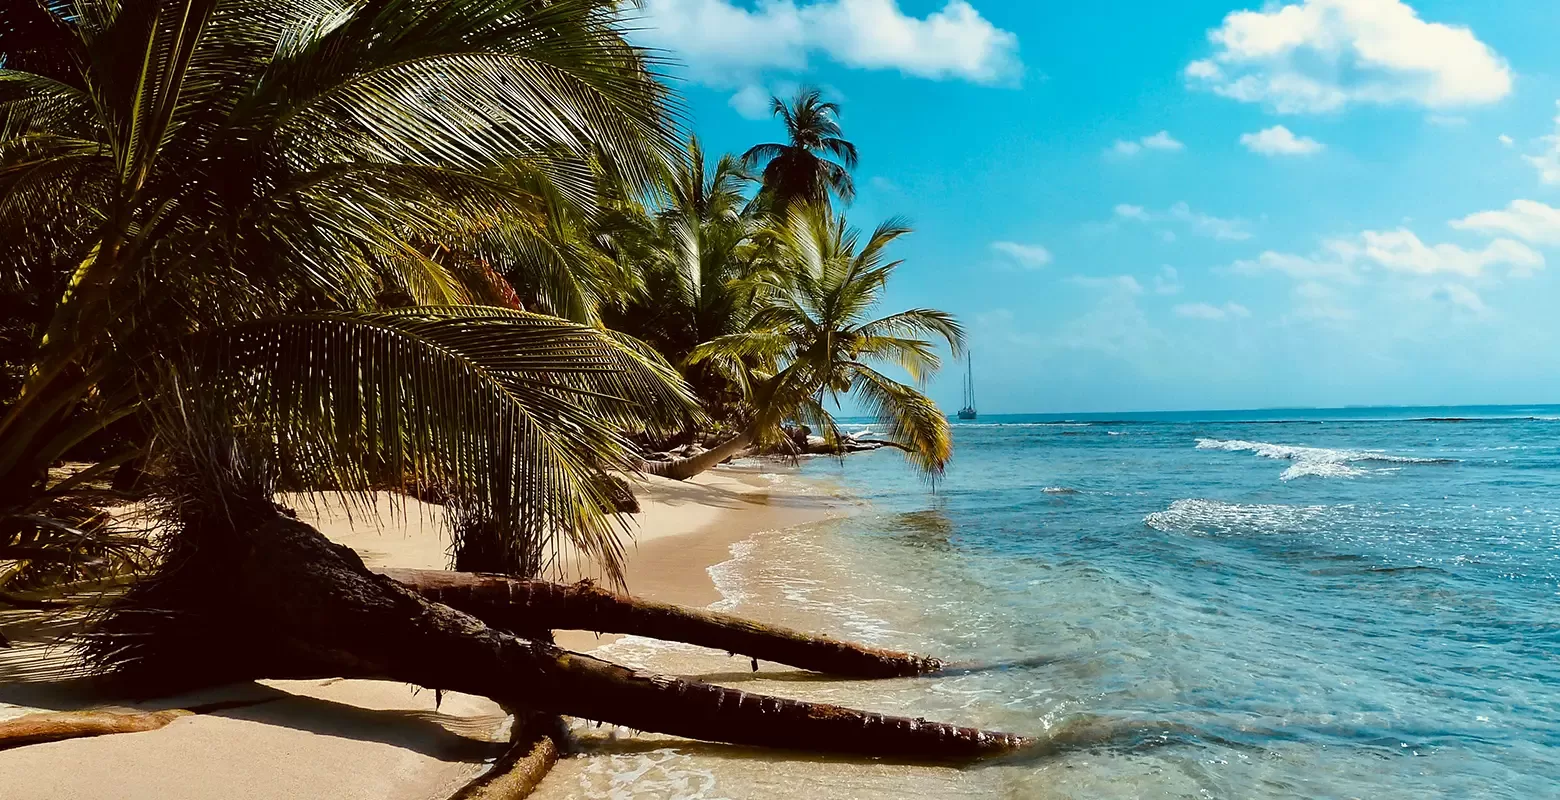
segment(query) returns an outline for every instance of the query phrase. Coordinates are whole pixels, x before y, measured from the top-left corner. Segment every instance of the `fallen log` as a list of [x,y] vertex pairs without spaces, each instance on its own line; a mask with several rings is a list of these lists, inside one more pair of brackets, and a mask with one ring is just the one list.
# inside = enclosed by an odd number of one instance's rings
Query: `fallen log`
[[469,613],[491,626],[520,633],[539,627],[551,630],[586,630],[598,633],[617,633],[687,643],[832,675],[861,678],[914,676],[934,672],[943,666],[938,659],[855,644],[711,611],[693,609],[620,595],[586,581],[566,585],[494,575],[433,570],[386,569],[379,572],[410,588],[425,598]]
[[977,759],[1032,745],[1026,737],[761,695],[638,671],[502,631],[449,606],[427,600],[399,582],[369,571],[352,549],[331,543],[307,524],[278,516],[251,522],[247,531],[186,536],[189,549],[170,555],[163,571],[134,588],[101,625],[94,654],[99,665],[116,668],[120,677],[143,684],[209,682],[264,678],[378,678],[489,697],[502,705],[602,721],[637,729],[713,741],[805,751],[941,761]]

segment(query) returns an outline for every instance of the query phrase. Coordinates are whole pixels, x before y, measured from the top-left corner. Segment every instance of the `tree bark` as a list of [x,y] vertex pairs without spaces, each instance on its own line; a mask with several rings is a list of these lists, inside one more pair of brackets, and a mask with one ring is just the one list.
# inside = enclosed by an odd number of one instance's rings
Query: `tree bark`
[[430,600],[464,611],[493,627],[523,633],[531,628],[562,629],[628,634],[687,643],[833,675],[860,678],[880,678],[920,675],[938,670],[943,665],[938,659],[859,645],[714,612],[692,609],[619,595],[585,581],[569,585],[491,575],[432,570],[385,569],[379,571]]
[[158,730],[176,719],[196,713],[188,710],[176,709],[143,713],[120,713],[104,711],[94,711],[32,714],[0,722],[0,750],[28,745],[86,737]]
[[743,451],[753,444],[754,438],[751,432],[745,432],[709,450],[693,456],[665,461],[641,461],[640,468],[643,472],[680,481],[687,480],[719,464]]
[[229,541],[198,541],[163,574],[125,597],[127,605],[104,621],[99,657],[129,679],[216,682],[260,678],[379,678],[491,697],[500,704],[609,722],[637,729],[715,741],[819,752],[940,760],[970,759],[1009,752],[1032,743],[1023,737],[759,695],[637,671],[500,631],[448,606],[427,601],[400,583],[369,571],[351,549],[332,543],[304,523],[278,516]]
[[469,783],[450,798],[450,800],[519,800],[530,796],[560,757],[560,743],[566,735],[560,719],[556,715],[516,712],[510,748],[487,773]]

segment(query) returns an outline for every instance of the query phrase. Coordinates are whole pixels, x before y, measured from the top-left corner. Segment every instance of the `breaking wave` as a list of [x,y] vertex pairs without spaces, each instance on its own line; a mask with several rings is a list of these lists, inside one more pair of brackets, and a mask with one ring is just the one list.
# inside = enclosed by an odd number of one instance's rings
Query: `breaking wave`
[[1236,440],[1220,440],[1199,438],[1196,445],[1197,449],[1249,452],[1267,458],[1295,462],[1279,476],[1286,481],[1301,477],[1356,477],[1367,474],[1371,471],[1355,465],[1363,463],[1416,464],[1443,464],[1456,463],[1456,459],[1400,456],[1372,450],[1353,450],[1322,448]]

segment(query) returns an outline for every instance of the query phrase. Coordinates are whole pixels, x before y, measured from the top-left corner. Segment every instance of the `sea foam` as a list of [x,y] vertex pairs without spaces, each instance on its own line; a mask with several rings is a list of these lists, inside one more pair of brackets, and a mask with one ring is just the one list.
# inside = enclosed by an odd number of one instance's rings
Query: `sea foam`
[[1327,506],[1302,506],[1278,504],[1239,504],[1203,499],[1183,499],[1173,501],[1168,509],[1146,515],[1144,523],[1154,529],[1167,532],[1192,530],[1204,532],[1229,533],[1252,530],[1271,531],[1289,531],[1302,529],[1329,511]]
[[1235,452],[1248,451],[1266,458],[1295,462],[1279,476],[1286,481],[1301,477],[1358,477],[1371,471],[1354,465],[1360,463],[1422,464],[1438,464],[1455,463],[1455,459],[1397,456],[1374,450],[1334,449],[1238,440],[1221,440],[1198,438],[1196,449],[1221,450]]

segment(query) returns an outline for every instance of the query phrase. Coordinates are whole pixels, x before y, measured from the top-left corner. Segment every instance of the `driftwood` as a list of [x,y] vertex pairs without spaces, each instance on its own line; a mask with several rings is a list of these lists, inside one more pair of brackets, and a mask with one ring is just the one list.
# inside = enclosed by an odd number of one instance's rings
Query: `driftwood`
[[937,671],[943,664],[934,658],[869,647],[752,621],[736,616],[633,598],[610,592],[587,581],[565,585],[493,575],[430,570],[385,569],[379,571],[430,600],[451,606],[495,627],[519,632],[529,628],[577,630],[626,634],[686,643],[838,676],[864,678],[911,676]]

